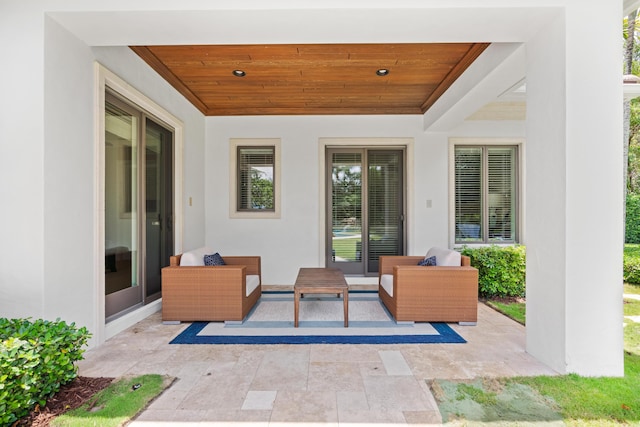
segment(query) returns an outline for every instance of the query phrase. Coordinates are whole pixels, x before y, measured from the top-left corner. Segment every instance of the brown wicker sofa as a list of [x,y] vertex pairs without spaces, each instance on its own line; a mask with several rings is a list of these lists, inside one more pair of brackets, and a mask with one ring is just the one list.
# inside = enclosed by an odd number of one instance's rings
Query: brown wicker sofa
[[[419,266],[418,262],[429,257],[429,252],[427,256],[380,256],[379,261],[379,298],[397,322],[413,321],[430,322],[458,322],[464,325],[472,325],[477,323],[478,290],[478,270],[470,265],[469,257],[458,255],[459,266]],[[437,248],[431,250],[448,251]]]
[[[199,321],[243,321],[251,309],[261,296],[261,258],[257,256],[223,256],[226,265],[211,266],[189,265],[181,265],[182,254],[170,257],[170,265],[162,269],[162,322]],[[248,275],[255,288],[247,294],[247,279]],[[255,282],[256,276],[258,281],[256,286]]]

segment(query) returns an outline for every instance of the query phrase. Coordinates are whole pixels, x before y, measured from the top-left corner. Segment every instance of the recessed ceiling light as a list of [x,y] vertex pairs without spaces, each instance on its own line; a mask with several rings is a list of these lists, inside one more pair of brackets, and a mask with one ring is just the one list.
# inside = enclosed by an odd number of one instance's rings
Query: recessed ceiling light
[[244,77],[246,74],[246,72],[242,70],[237,69],[232,71],[232,74],[237,77]]
[[376,71],[376,74],[379,76],[385,76],[389,74],[389,69],[381,68]]

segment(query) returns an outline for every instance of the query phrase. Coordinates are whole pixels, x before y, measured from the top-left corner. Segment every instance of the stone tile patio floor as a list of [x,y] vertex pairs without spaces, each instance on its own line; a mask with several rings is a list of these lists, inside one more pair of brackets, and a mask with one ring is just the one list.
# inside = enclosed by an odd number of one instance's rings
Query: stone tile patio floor
[[169,341],[189,324],[163,325],[158,312],[112,338],[102,345],[85,353],[85,359],[79,363],[79,375],[114,377],[152,373],[174,376],[178,380],[129,425],[135,427],[158,426],[259,426],[324,425],[333,426],[358,425],[440,425],[442,420],[428,383],[431,379],[470,379],[481,376],[554,375],[553,371],[525,352],[525,327],[479,302],[477,326],[450,325],[468,342],[464,344],[339,345],[331,344],[305,345],[170,345]]

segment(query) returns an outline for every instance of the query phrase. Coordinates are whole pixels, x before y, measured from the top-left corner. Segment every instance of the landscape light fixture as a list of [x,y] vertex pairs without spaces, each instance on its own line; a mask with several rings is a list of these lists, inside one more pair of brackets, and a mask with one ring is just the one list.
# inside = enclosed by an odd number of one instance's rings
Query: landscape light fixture
[[242,70],[237,69],[232,71],[232,74],[237,77],[242,77],[246,76],[246,72]]
[[389,69],[383,68],[376,70],[376,75],[381,76],[385,76],[389,74]]

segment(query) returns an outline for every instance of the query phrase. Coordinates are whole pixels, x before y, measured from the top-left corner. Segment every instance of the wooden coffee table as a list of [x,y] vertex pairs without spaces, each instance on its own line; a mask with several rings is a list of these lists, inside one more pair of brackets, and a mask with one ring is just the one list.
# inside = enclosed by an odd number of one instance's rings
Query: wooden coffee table
[[344,303],[344,327],[348,327],[348,286],[341,270],[333,268],[300,268],[294,286],[294,327],[298,327],[299,311],[299,303],[300,297],[304,294],[309,294],[336,293],[338,297],[342,294]]

